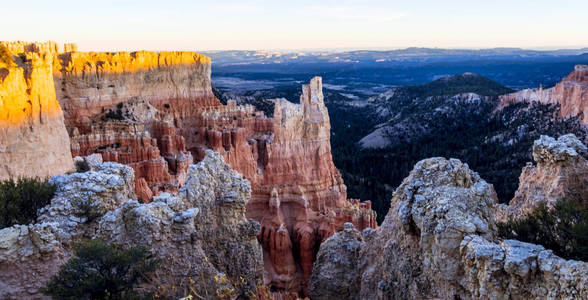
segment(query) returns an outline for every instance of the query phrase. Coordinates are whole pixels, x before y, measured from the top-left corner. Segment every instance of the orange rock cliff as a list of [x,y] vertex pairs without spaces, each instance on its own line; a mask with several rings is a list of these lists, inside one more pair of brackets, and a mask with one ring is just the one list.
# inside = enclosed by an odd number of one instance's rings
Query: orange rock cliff
[[53,43],[0,42],[0,179],[15,178],[26,176],[32,176],[41,178],[68,171],[73,169],[73,161],[69,147],[63,147],[69,144],[69,138],[64,123],[64,116],[57,100],[53,83],[53,68],[54,56],[57,52],[57,45]]
[[[243,174],[251,182],[253,193],[247,207],[247,216],[262,223],[258,239],[263,248],[266,273],[265,282],[280,290],[305,291],[319,245],[347,222],[352,222],[359,229],[376,226],[375,215],[369,203],[347,198],[345,185],[331,158],[329,116],[323,100],[322,79],[316,76],[304,88],[299,104],[295,104],[282,99],[275,100],[274,118],[268,118],[252,106],[238,106],[234,100],[223,106],[211,91],[211,62],[208,57],[190,52],[132,52],[106,53],[78,52],[76,45],[68,44],[60,54],[55,43],[29,45],[36,51],[14,50],[12,45],[7,51],[24,54],[33,67],[32,74],[20,66],[21,73],[10,73],[20,68],[9,64],[0,67],[3,131],[30,130],[32,123],[50,127],[51,133],[43,136],[51,141],[53,147],[38,147],[33,156],[20,157],[23,162],[38,162],[41,152],[49,151],[63,160],[51,159],[66,167],[58,168],[54,164],[48,174],[67,171],[72,168],[72,157],[100,153],[104,161],[114,161],[130,165],[135,170],[135,193],[146,201],[163,191],[174,192],[184,183],[189,165],[202,159],[207,148],[218,151],[233,168]],[[23,85],[18,102],[48,100],[18,120],[21,108],[7,102],[13,90],[13,81],[19,79]],[[16,161],[4,152],[0,154],[3,165],[10,165]],[[6,140],[19,135],[11,133],[1,136]],[[48,145],[34,140],[30,145]],[[45,160],[42,167],[49,166]],[[41,115],[39,120],[32,117]]]

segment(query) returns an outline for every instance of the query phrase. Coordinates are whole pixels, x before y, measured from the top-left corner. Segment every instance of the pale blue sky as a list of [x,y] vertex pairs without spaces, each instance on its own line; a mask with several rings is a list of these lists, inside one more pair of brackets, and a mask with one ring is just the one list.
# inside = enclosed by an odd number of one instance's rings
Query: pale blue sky
[[201,50],[224,49],[313,49],[336,48],[401,48],[410,46],[452,48],[518,47],[529,48],[567,48],[588,46],[588,0],[484,0],[443,0],[439,1],[423,0],[395,1],[391,0],[335,1],[268,1],[240,0],[193,1],[181,0],[155,1],[150,0],[136,1],[119,0],[67,1],[28,0],[3,3],[0,21],[0,40],[54,40],[58,42],[76,42],[82,50]]

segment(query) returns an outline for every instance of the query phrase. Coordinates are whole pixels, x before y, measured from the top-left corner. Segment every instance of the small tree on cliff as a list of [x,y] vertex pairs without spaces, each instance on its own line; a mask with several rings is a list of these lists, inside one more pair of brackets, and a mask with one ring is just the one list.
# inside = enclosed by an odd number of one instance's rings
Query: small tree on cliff
[[143,247],[133,247],[125,250],[110,246],[99,240],[93,240],[77,245],[74,250],[75,256],[62,266],[57,274],[52,277],[42,292],[47,295],[57,299],[135,299],[139,298],[133,290],[134,286],[157,268],[158,261],[152,258],[149,252]]

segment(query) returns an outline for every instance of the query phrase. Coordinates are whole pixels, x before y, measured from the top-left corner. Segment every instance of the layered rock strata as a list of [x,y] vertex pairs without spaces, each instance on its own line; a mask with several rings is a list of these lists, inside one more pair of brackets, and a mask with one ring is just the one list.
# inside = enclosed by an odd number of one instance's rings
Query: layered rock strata
[[[217,153],[208,152],[200,164],[190,166],[185,185],[178,194],[164,193],[156,197],[148,204],[142,204],[133,199],[134,172],[132,168],[112,162],[94,165],[89,172],[54,176],[51,181],[58,186],[57,193],[50,205],[43,209],[37,223],[29,225],[17,225],[0,230],[0,289],[0,297],[8,299],[45,299],[38,291],[51,276],[57,272],[59,265],[73,255],[71,248],[73,243],[91,238],[100,238],[109,243],[125,247],[145,244],[161,262],[161,266],[146,289],[155,290],[157,285],[169,287],[176,286],[178,290],[188,287],[188,278],[192,279],[190,289],[206,299],[217,299],[219,293],[233,298],[249,296],[261,279],[263,269],[261,249],[255,238],[260,229],[259,223],[245,219],[245,207],[250,198],[251,190],[249,182],[229,167]],[[80,209],[89,205],[97,217],[89,220]]]
[[546,104],[559,104],[561,109],[560,114],[561,117],[574,116],[581,116],[580,120],[583,125],[588,125],[588,65],[576,65],[574,71],[552,88],[546,89],[541,88],[537,89],[528,89],[502,96],[500,99],[501,103],[500,107],[504,107],[512,103],[521,102],[530,102],[534,101]]
[[210,59],[193,53],[156,53],[144,52],[111,54],[79,53],[74,51],[59,55],[61,68],[55,82],[58,98],[64,108],[67,126],[72,139],[72,151],[75,155],[102,154],[104,160],[127,164],[135,170],[135,191],[143,200],[163,192],[172,192],[181,187],[188,165],[203,158],[207,149],[218,151],[231,166],[252,182],[252,199],[247,206],[247,216],[260,222],[262,228],[258,238],[263,247],[267,274],[265,282],[280,290],[303,291],[310,276],[314,259],[320,243],[330,236],[346,222],[352,222],[357,228],[376,227],[375,215],[368,202],[364,203],[346,198],[346,189],[340,174],[333,164],[330,150],[330,126],[328,113],[323,101],[322,80],[318,77],[303,87],[300,104],[293,104],[283,99],[274,100],[274,117],[270,119],[250,105],[238,106],[234,100],[223,105],[213,96],[210,84]]
[[466,165],[455,159],[431,158],[419,162],[394,193],[391,208],[382,226],[375,230],[367,229],[360,233],[351,229],[335,235],[321,245],[310,284],[309,295],[312,299],[486,299],[583,299],[588,297],[588,287],[584,279],[588,274],[588,263],[562,259],[540,246],[513,240],[499,240],[496,234],[495,213],[497,202],[493,187],[482,179]]
[[212,93],[210,81],[210,59],[206,56],[191,52],[150,52],[146,51],[110,53],[77,52],[74,45],[66,45],[65,52],[56,56],[55,71],[55,91],[65,113],[65,122],[72,139],[72,155],[86,155],[97,152],[102,153],[104,160],[129,164],[136,172],[136,193],[146,201],[161,192],[176,192],[184,182],[188,166],[194,161],[187,149],[183,132],[195,124],[191,121],[207,108],[221,106]]
[[23,177],[46,177],[72,170],[73,164],[70,148],[62,146],[69,144],[69,139],[64,123],[63,113],[57,100],[53,83],[53,70],[54,56],[57,52],[57,46],[53,43],[0,42],[0,179]]

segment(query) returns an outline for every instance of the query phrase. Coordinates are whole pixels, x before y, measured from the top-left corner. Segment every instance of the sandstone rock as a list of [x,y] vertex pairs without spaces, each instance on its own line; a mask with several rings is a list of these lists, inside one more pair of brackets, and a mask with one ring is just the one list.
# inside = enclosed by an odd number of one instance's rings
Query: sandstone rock
[[80,239],[89,237],[95,229],[96,221],[89,220],[84,207],[89,208],[96,214],[96,218],[119,205],[133,196],[133,184],[134,178],[132,169],[119,164],[106,163],[99,166],[93,171],[54,176],[49,182],[57,186],[56,194],[49,205],[41,209],[38,223],[29,225],[17,225],[0,230],[0,270],[0,297],[11,299],[33,299],[48,298],[40,295],[38,289],[54,274],[58,271],[59,265],[72,256],[71,249],[72,244]]
[[53,83],[53,58],[56,52],[56,43],[48,43],[0,42],[0,179],[23,177],[48,177],[52,175],[73,170],[73,162],[70,150],[62,145],[69,145],[69,138],[65,129],[63,114],[60,106],[56,99]]
[[585,282],[585,277],[588,273],[588,263],[562,259],[553,254],[552,250],[546,250],[541,246],[521,242],[514,240],[506,240],[499,243],[490,242],[479,236],[467,236],[462,242],[461,248],[462,260],[466,271],[464,281],[469,294],[468,298],[483,299],[583,299],[588,296],[588,286]]
[[[233,100],[222,106],[213,94],[210,82],[211,63],[208,57],[193,52],[152,52],[86,53],[77,51],[75,45],[65,45],[63,54],[53,50],[54,84],[57,98],[64,112],[66,126],[71,137],[71,151],[74,156],[85,156],[100,152],[103,160],[126,164],[135,170],[135,193],[145,200],[164,192],[178,192],[186,180],[189,165],[195,160],[200,162],[206,155],[206,149],[218,151],[231,166],[251,182],[252,199],[247,205],[247,216],[261,223],[262,230],[258,238],[264,248],[267,275],[265,283],[290,291],[300,291],[305,289],[319,244],[331,235],[346,222],[352,222],[357,228],[376,227],[375,214],[370,208],[370,204],[348,199],[342,178],[332,161],[330,150],[330,127],[328,113],[323,99],[321,78],[317,77],[303,87],[300,104],[293,104],[285,100],[274,100],[274,118],[268,118],[251,105],[239,106]],[[280,201],[269,206],[275,192]]]
[[159,108],[177,103],[186,102],[181,107],[188,109],[190,104],[196,102],[201,106],[212,106],[220,104],[212,94],[210,79],[210,59],[206,56],[191,52],[162,52],[158,53],[149,51],[104,53],[67,51],[56,58],[55,78],[55,89],[57,93],[57,98],[63,107],[67,126],[83,127],[84,120],[100,113],[103,108],[111,107],[136,97],[142,98]]
[[[188,279],[192,279],[191,288],[204,299],[217,299],[219,292],[231,298],[248,297],[262,277],[262,251],[256,240],[259,223],[245,219],[245,206],[250,197],[251,190],[249,182],[230,168],[218,154],[209,151],[202,162],[190,167],[186,185],[181,190],[179,194],[162,193],[147,204],[141,204],[133,199],[134,174],[132,168],[112,162],[104,163],[87,172],[53,176],[52,182],[58,186],[57,193],[50,205],[42,209],[39,223],[26,226],[18,225],[0,230],[0,288],[0,297],[11,299],[45,299],[38,290],[58,269],[59,265],[72,255],[71,246],[73,242],[93,238],[101,238],[110,243],[123,246],[146,245],[161,262],[161,268],[152,279],[151,284],[167,286],[187,287]],[[76,203],[88,198],[88,205],[101,213],[93,220],[87,219],[85,215],[79,213]],[[143,288],[156,289],[148,284]]]
[[182,136],[177,135],[169,120],[161,120],[156,117],[160,112],[144,100],[133,99],[120,105],[116,108],[119,113],[120,119],[109,119],[110,111],[94,116],[89,134],[79,134],[81,129],[76,127],[72,136],[72,151],[74,155],[88,155],[92,153],[100,153],[104,160],[127,164],[135,170],[136,182],[136,194],[146,201],[150,200],[153,195],[162,192],[177,192],[179,187],[185,182],[188,167],[193,161],[192,155],[186,150],[185,141]]
[[587,147],[572,134],[567,134],[556,139],[546,136],[541,136],[533,145],[533,157],[537,164],[524,167],[519,180],[519,187],[509,205],[500,205],[497,209],[497,218],[504,221],[510,217],[519,217],[528,214],[538,205],[543,202],[551,206],[559,200],[564,198],[588,205],[586,198],[588,194],[588,161],[582,156],[587,154]]

